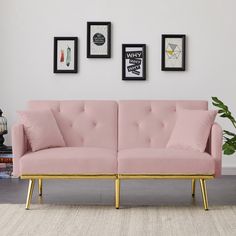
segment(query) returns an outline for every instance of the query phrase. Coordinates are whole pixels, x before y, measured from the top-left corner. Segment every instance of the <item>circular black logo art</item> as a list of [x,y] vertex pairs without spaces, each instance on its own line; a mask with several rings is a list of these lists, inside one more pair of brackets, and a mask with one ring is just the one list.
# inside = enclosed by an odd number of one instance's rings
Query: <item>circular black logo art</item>
[[104,44],[105,43],[105,39],[104,35],[100,33],[96,33],[95,35],[94,33],[93,39],[93,43],[97,45],[98,46],[100,46]]

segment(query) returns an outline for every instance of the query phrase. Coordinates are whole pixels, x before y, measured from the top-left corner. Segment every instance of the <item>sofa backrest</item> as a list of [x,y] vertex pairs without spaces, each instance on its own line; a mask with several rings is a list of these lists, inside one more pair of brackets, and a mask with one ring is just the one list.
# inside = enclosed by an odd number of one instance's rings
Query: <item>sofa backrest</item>
[[177,106],[189,109],[197,109],[208,110],[208,101],[163,101],[159,100],[151,101],[145,100],[139,101],[120,101],[119,104],[118,132],[119,135],[118,140],[118,150],[133,148],[143,148],[147,147],[160,148],[164,148],[168,142],[176,120],[176,108]]
[[52,100],[48,101],[28,101],[28,109],[51,109],[54,115],[62,134],[67,146],[74,147],[95,147],[104,148],[117,149],[117,111],[118,107],[116,101],[80,101],[82,100],[74,101],[55,101]]

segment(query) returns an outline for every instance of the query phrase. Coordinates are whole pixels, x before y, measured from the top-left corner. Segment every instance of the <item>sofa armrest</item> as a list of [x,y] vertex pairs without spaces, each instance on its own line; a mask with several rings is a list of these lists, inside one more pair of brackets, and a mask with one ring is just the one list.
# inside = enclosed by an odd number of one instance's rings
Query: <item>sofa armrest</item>
[[13,159],[13,175],[18,177],[20,174],[20,162],[19,164],[20,159],[27,151],[27,140],[24,133],[24,129],[23,124],[14,124],[12,128],[12,145],[14,158]]
[[215,164],[216,162],[215,171],[215,175],[216,177],[221,175],[222,163],[222,146],[223,134],[222,129],[220,125],[216,123],[214,123],[212,127],[209,139],[209,152],[214,159],[215,157]]

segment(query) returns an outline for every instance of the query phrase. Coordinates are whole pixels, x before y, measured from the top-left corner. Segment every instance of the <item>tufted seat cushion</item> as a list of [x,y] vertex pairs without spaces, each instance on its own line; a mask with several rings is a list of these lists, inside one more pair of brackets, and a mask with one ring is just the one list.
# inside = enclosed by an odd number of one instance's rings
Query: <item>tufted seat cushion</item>
[[20,171],[22,175],[27,174],[113,174],[117,172],[117,153],[115,150],[100,148],[76,147],[65,147],[61,148],[54,148],[46,149],[35,152],[31,152],[26,154],[20,158]]
[[186,150],[170,149],[146,148],[137,148],[131,149],[122,150],[118,152],[118,173],[121,174],[185,174],[215,174],[215,159],[207,153],[202,153],[195,151]]

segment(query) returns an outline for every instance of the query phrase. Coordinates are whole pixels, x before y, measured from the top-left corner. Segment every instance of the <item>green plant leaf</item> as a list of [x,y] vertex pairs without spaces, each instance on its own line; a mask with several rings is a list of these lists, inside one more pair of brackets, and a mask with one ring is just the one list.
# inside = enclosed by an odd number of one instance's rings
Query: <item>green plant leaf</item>
[[224,152],[225,155],[231,155],[235,152],[235,148],[234,145],[231,144],[227,142],[223,144],[222,148]]
[[212,99],[214,102],[223,104],[223,102],[216,97],[212,97]]
[[[223,153],[226,155],[231,155],[235,153],[236,151],[236,134],[232,132],[225,130],[223,130],[223,133],[224,143],[222,146]],[[234,127],[235,129],[236,127],[236,121],[232,114],[229,110],[228,106],[224,104],[221,100],[216,97],[212,97],[212,104],[218,108],[218,112],[219,116],[223,118],[227,118],[232,124]]]
[[223,134],[225,134],[231,136],[236,136],[236,134],[232,132],[225,130],[223,130]]
[[235,150],[229,149],[225,149],[223,153],[226,155],[231,155],[235,153]]
[[225,118],[229,116],[225,114],[221,114],[220,117]]
[[212,103],[214,106],[218,106],[218,103],[216,103],[212,102]]
[[218,112],[222,118],[227,118],[231,121],[232,125],[236,128],[236,121],[234,117],[232,115],[228,108],[228,106],[227,106],[220,100],[216,97],[212,97],[213,102],[211,103],[215,106],[219,108]]
[[219,115],[220,114],[226,112],[223,110],[218,110]]

